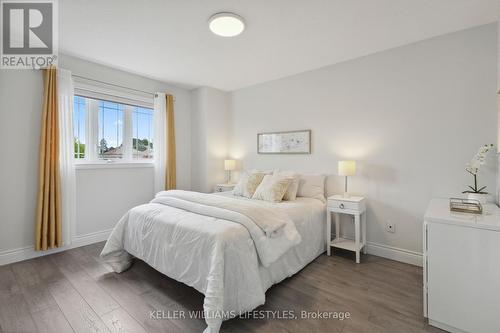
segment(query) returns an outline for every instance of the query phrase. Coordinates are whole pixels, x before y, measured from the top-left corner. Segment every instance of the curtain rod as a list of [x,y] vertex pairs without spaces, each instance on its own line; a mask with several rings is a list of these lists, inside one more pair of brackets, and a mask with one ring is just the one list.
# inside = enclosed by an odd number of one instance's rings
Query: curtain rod
[[[72,76],[75,77],[91,81],[96,82],[107,85],[125,89],[129,90],[143,93],[153,95],[155,98],[157,95],[157,93],[153,92],[146,91],[128,87],[115,84],[99,80],[90,78],[72,73]],[[175,102],[175,98],[174,96],[174,100]]]

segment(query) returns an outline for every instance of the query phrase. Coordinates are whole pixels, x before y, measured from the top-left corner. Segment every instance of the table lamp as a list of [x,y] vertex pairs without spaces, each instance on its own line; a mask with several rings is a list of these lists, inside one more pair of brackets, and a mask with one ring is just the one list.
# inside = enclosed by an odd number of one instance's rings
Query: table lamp
[[224,168],[228,173],[228,177],[227,184],[230,184],[231,182],[231,171],[235,170],[236,165],[236,161],[234,160],[225,160],[224,163]]
[[348,198],[349,196],[348,192],[347,183],[348,176],[351,176],[355,174],[356,169],[356,165],[355,161],[339,161],[338,164],[338,174],[341,176],[345,176],[345,188],[344,197]]

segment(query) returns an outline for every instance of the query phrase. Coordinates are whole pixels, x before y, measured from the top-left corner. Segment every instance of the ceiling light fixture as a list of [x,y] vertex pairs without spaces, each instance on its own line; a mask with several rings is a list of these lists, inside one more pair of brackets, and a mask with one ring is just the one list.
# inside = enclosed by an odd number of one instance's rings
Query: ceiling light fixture
[[226,12],[223,12],[212,15],[208,21],[210,30],[215,34],[224,37],[232,37],[236,36],[240,34],[244,31],[245,27],[244,21],[242,17],[233,13]]

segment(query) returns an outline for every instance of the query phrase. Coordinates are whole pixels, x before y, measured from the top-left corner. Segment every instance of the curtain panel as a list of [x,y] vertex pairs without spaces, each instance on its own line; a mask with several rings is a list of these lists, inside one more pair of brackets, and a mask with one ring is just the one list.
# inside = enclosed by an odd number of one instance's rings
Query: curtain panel
[[166,125],[167,129],[167,155],[166,182],[165,187],[167,190],[176,189],[176,158],[175,135],[174,106],[174,97],[171,95],[166,95],[166,103],[167,121]]
[[156,93],[154,101],[154,145],[155,181],[155,193],[164,190],[176,189],[176,161],[175,138],[174,107],[174,96],[163,93]]
[[153,142],[154,152],[154,189],[156,193],[166,189],[165,185],[166,177],[166,158],[167,160],[166,148],[166,94],[162,93],[156,93],[154,100],[154,112],[153,116],[154,122],[154,138]]
[[69,245],[75,235],[76,213],[76,182],[74,158],[73,107],[74,109],[74,84],[71,72],[67,70],[58,68],[57,71],[58,106],[59,132],[59,139],[60,149],[59,160],[61,183],[61,207],[63,242],[64,245]]
[[52,65],[50,68],[43,70],[44,93],[43,98],[42,119],[40,139],[39,162],[38,200],[37,201],[35,238],[35,250],[45,250],[62,245],[61,204],[60,179],[59,156],[59,131],[58,108],[57,85],[57,69]]
[[35,229],[35,250],[44,250],[70,244],[76,218],[76,188],[73,149],[73,106],[74,90],[71,72],[51,67],[43,70],[44,84],[44,91],[39,156],[39,173],[38,194]]

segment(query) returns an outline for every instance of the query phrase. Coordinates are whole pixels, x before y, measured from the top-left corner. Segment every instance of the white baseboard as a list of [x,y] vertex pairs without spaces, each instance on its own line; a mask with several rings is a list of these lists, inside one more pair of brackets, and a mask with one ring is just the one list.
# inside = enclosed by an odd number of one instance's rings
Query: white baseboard
[[417,252],[399,248],[377,243],[371,242],[367,242],[366,246],[367,248],[367,253],[370,254],[405,263],[413,265],[422,267],[423,263],[422,253]]
[[86,234],[78,236],[75,236],[72,241],[71,247],[74,248],[92,244],[94,243],[101,242],[107,240],[110,234],[113,229],[109,229],[101,231]]
[[455,333],[467,333],[467,332],[456,328],[439,322],[429,319],[429,325],[436,327],[448,332]]
[[0,251],[0,266],[15,262],[17,262],[42,256],[60,252],[68,249],[75,248],[107,240],[112,230],[112,229],[101,231],[87,234],[75,236],[73,239],[71,244],[62,246],[58,248],[52,249],[45,251],[35,251],[33,246],[24,247],[10,250]]
[[[423,266],[423,257],[422,253],[378,243],[367,241],[366,246],[366,250],[367,254],[369,254],[413,265],[421,267]],[[342,234],[341,237],[346,239],[355,240],[351,235],[346,235]],[[334,232],[331,237],[335,237]]]
[[[58,248],[45,251],[35,251],[33,246],[25,247],[16,249],[1,251],[0,254],[0,266],[11,263],[60,252],[68,249],[75,248],[107,240],[112,230],[112,229],[96,232],[83,235],[75,236],[71,244],[69,245]],[[418,266],[422,266],[422,254],[418,252],[408,250],[372,242],[367,242],[367,253],[385,258],[402,262]]]

